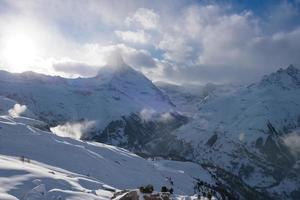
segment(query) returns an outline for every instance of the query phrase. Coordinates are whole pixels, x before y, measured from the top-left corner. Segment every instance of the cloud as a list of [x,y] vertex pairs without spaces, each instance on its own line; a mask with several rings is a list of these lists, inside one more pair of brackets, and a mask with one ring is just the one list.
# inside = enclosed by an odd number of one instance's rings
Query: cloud
[[152,120],[154,116],[157,112],[153,109],[142,109],[144,110],[140,111],[140,116],[143,120],[148,121]]
[[154,68],[156,67],[156,63],[155,61],[148,51],[144,50],[128,49],[124,52],[124,57],[127,63],[134,67],[135,69],[139,69],[140,70],[144,68]]
[[[237,13],[228,13],[223,10],[217,5],[208,5],[204,6],[191,6],[184,11],[182,18],[177,21],[172,31],[168,31],[172,33],[165,34],[158,47],[165,51],[165,58],[171,61],[175,60],[178,63],[184,63],[187,61],[193,64],[215,66],[224,66],[240,64],[240,52],[242,52],[247,42],[257,35],[257,29],[255,21],[252,17],[251,12]],[[188,31],[182,31],[182,29],[186,30]]]
[[161,114],[161,117],[160,115],[159,121],[163,122],[167,122],[173,120],[174,120],[174,119],[173,115],[169,112],[164,112],[166,113]]
[[112,45],[102,46],[96,43],[97,44],[89,44],[86,46],[87,50],[86,49],[87,53],[86,60],[95,60],[94,64],[98,63],[102,63],[101,66],[107,64],[107,60],[111,60],[115,59],[114,56],[117,56],[116,52],[121,55],[125,63],[131,66],[136,69],[140,70],[143,68],[152,68],[156,67],[156,63],[154,59],[151,55],[147,50],[141,50],[131,47],[128,46],[124,44],[118,44]]
[[165,59],[174,62],[180,63],[189,62],[192,58],[191,54],[192,55],[194,51],[194,48],[190,45],[189,45],[187,40],[185,38],[178,36],[174,36],[167,34],[165,34],[163,38],[160,42],[158,46],[161,49],[165,51],[164,56]]
[[27,108],[27,106],[25,105],[15,104],[13,108],[8,110],[8,114],[12,117],[14,118],[19,117],[25,112],[26,112]]
[[81,122],[73,122],[75,123],[67,122],[66,124],[55,126],[57,127],[51,127],[50,130],[55,134],[62,137],[68,137],[76,139],[82,139],[88,137],[88,134],[92,131],[93,131],[96,125],[96,122],[94,121],[83,121]]
[[126,42],[137,43],[143,44],[147,44],[149,42],[150,36],[147,34],[142,30],[138,31],[115,31],[115,34],[121,39]]
[[161,69],[158,69],[160,76],[170,80],[176,80],[182,82],[220,82],[252,82],[265,74],[273,71],[280,67],[289,65],[291,63],[300,64],[300,58],[296,55],[300,50],[300,45],[299,24],[290,30],[286,28],[276,32],[266,29],[271,22],[262,20],[252,12],[245,10],[241,12],[232,11],[230,7],[221,8],[219,4],[211,4],[207,5],[193,5],[184,9],[181,15],[177,19],[173,19],[172,26],[167,27],[162,38],[158,44],[158,48],[162,50],[165,61],[159,63]]
[[144,8],[140,8],[138,9],[137,9],[133,16],[127,17],[125,21],[126,24],[129,25],[138,25],[144,28],[145,29],[155,29],[158,27],[159,21],[159,15],[152,10],[150,9]]
[[239,135],[239,139],[242,143],[245,139],[245,133],[243,132],[242,131]]
[[293,154],[294,153],[296,155],[300,155],[300,131],[298,131],[300,130],[296,131],[292,133],[291,133],[284,137],[284,139],[283,139],[285,144],[289,147]]
[[69,60],[67,59],[68,60],[57,61],[59,62],[54,62],[53,65],[54,70],[68,74],[70,76],[75,77],[73,76],[88,77],[92,77],[96,75],[99,69],[99,66],[90,65],[86,63]]
[[174,120],[174,116],[169,112],[165,112],[161,113],[153,109],[148,109],[146,108],[141,111],[140,111],[139,115],[141,118],[142,119],[147,122],[148,121],[153,121],[165,123],[170,121]]
[[[12,66],[3,59],[3,46],[0,39],[0,68],[16,72],[30,70],[53,75],[74,76],[74,75],[89,76],[94,73],[97,67],[105,65],[108,56],[116,49],[120,51],[125,62],[144,73],[154,81],[160,80],[178,83],[235,82],[252,82],[265,74],[292,63],[300,66],[300,58],[297,54],[300,50],[300,21],[299,10],[295,2],[285,1],[267,4],[263,14],[255,8],[251,7],[242,9],[234,3],[221,3],[217,1],[155,1],[156,3],[144,1],[130,0],[123,4],[116,0],[106,1],[80,1],[56,1],[50,3],[46,1],[5,1],[5,12],[0,12],[0,38],[21,33],[26,35],[33,39],[37,47],[36,59],[29,65],[24,66],[18,65]],[[64,64],[62,60],[68,60]]]

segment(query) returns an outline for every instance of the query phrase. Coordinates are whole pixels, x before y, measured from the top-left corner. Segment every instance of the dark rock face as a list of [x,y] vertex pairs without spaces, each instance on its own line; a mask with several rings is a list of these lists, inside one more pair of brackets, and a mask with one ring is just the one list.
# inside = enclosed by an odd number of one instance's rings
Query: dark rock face
[[139,188],[140,192],[145,193],[151,194],[154,190],[154,189],[153,185],[148,185],[144,187],[143,186]]
[[206,144],[207,145],[211,147],[214,145],[218,138],[218,136],[219,135],[215,134],[211,137],[210,137]]
[[267,123],[268,131],[268,135],[264,142],[262,138],[258,138],[255,145],[259,150],[260,152],[266,156],[266,160],[270,162],[274,167],[274,171],[273,173],[275,178],[279,180],[290,170],[295,163],[296,162],[295,158],[291,153],[287,146],[285,144],[281,137],[280,137],[278,132],[270,122]]
[[178,128],[188,122],[188,118],[184,116],[180,115],[176,113],[169,113],[170,116],[168,120],[161,120],[160,118],[151,120],[147,120],[143,119],[140,115],[136,114],[132,114],[127,117],[123,116],[120,120],[113,121],[99,134],[97,134],[91,139],[100,142],[115,145],[128,149],[137,153],[140,153],[151,156],[165,156],[178,157],[187,155],[191,155],[192,149],[188,144],[178,139],[173,135],[169,133]]
[[211,190],[216,192],[220,194],[222,200],[225,199],[235,200],[242,199],[246,199],[253,200],[251,199],[264,200],[271,200],[272,198],[266,192],[258,191],[248,185],[242,180],[240,176],[237,176],[223,169],[216,166],[208,165],[201,165],[205,168],[210,171],[211,175],[216,179],[216,185],[214,186],[208,185]]

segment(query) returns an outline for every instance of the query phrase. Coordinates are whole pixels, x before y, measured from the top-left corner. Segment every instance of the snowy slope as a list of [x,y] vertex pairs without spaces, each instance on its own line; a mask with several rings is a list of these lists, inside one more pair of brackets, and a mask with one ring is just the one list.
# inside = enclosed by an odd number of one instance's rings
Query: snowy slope
[[[260,82],[238,90],[230,95],[221,95],[204,102],[201,106],[195,117],[196,119],[191,123],[198,123],[199,127],[204,131],[212,133],[217,132],[223,132],[235,141],[250,143],[256,140],[258,135],[268,131],[267,123],[270,122],[276,130],[283,132],[283,129],[294,128],[300,125],[298,119],[300,115],[300,84],[296,82],[300,80],[300,70],[293,67],[290,67],[285,70],[280,70],[277,72],[266,77]],[[187,139],[194,140],[191,134]],[[277,82],[272,82],[275,78]],[[194,134],[196,138],[198,136]]]
[[215,97],[220,96],[230,95],[240,88],[242,86],[231,84],[223,85],[219,85],[211,83],[208,83],[204,85],[175,85],[163,82],[156,82],[155,85],[168,95],[172,102],[176,105],[176,109],[185,114],[189,116],[193,116],[198,110],[202,104]]
[[109,199],[113,194],[106,189],[109,188],[125,189],[129,188],[134,189],[149,184],[154,185],[155,189],[159,190],[161,186],[172,187],[166,176],[171,177],[174,182],[174,193],[182,195],[193,195],[194,177],[208,182],[212,182],[206,170],[197,164],[162,160],[148,161],[124,149],[112,146],[94,142],[86,142],[69,138],[63,138],[49,132],[37,129],[44,124],[37,120],[22,116],[14,117],[7,115],[9,109],[12,108],[15,102],[4,97],[0,97],[0,103],[2,110],[7,110],[6,112],[1,112],[0,123],[0,199],[13,199],[22,198],[29,199],[31,198],[36,199],[42,192],[49,199]]

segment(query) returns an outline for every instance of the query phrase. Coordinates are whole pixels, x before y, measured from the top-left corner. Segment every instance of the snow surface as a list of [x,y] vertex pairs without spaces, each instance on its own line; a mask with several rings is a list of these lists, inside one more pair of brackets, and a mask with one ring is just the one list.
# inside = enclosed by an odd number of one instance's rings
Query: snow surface
[[[201,167],[198,164],[173,161],[161,160],[153,161],[144,159],[124,149],[99,143],[82,141],[69,138],[60,137],[50,132],[42,131],[34,126],[41,125],[40,121],[24,117],[19,117],[13,118],[7,114],[0,116],[0,199],[73,199],[111,199],[112,193],[106,188],[127,189],[134,189],[149,184],[154,185],[155,189],[159,190],[161,186],[172,186],[166,177],[170,177],[174,182],[174,190],[176,198],[180,199],[193,194],[194,177],[209,181],[211,180],[208,173]],[[1,108],[8,110],[16,103],[0,96],[0,104],[4,106],[4,102],[11,102]]]

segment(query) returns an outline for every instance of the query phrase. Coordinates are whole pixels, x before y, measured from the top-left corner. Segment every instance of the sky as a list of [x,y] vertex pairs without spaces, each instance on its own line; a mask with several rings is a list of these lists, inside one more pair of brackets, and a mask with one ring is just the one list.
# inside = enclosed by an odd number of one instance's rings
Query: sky
[[144,74],[153,81],[164,81],[177,84],[203,84],[208,82],[219,83],[244,82],[248,83],[259,79],[264,75],[291,64],[300,67],[300,0],[289,1],[279,0],[197,0],[148,0],[42,0],[0,0],[0,69],[13,72],[34,71],[40,73],[70,77],[90,77],[96,75],[99,68],[109,64],[109,60],[113,59],[115,55],[121,55],[126,63]]

